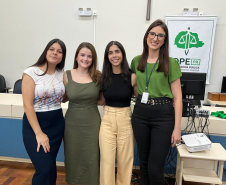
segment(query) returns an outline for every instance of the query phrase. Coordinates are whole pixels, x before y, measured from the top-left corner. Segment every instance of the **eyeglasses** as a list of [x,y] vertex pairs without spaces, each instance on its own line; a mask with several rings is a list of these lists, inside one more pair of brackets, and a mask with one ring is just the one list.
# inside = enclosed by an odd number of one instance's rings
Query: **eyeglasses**
[[166,36],[165,35],[160,33],[159,35],[158,33],[158,35],[154,32],[148,32],[149,38],[154,39],[157,35],[157,38],[159,41],[163,40]]

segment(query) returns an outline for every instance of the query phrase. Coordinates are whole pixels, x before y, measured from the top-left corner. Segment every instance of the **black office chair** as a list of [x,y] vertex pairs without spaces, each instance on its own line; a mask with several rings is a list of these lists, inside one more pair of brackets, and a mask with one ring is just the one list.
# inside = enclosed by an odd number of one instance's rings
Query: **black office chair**
[[22,86],[21,88],[22,84],[22,79],[20,79],[16,81],[14,85],[13,94],[22,94]]
[[6,93],[7,92],[8,94],[8,90],[11,88],[7,87],[6,86],[5,78],[1,75],[0,76],[0,93]]

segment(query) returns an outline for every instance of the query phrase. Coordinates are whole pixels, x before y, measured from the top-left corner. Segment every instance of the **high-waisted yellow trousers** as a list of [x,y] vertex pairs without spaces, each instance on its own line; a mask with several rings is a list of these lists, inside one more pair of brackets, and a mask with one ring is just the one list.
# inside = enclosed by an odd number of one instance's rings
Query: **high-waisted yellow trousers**
[[[131,111],[130,107],[117,108],[115,107],[105,106],[104,114],[101,125],[99,137],[100,151],[101,160],[100,161],[100,185],[130,185],[131,181],[132,169],[133,165],[134,153],[134,139],[132,127],[131,122]],[[117,158],[117,175],[115,181],[115,154]]]

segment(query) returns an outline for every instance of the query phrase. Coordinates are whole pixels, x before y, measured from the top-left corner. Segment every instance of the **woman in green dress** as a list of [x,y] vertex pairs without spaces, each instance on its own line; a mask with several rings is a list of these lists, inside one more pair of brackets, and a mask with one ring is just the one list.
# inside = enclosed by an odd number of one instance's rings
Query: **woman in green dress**
[[65,116],[65,127],[64,142],[65,158],[66,180],[68,184],[97,185],[99,185],[99,146],[98,142],[99,136],[99,131],[101,119],[97,106],[97,101],[100,96],[98,83],[100,77],[100,73],[97,69],[97,55],[95,49],[92,44],[84,42],[78,46],[75,56],[73,69],[65,72],[64,75],[64,82],[66,90],[66,94],[69,101],[69,106]]

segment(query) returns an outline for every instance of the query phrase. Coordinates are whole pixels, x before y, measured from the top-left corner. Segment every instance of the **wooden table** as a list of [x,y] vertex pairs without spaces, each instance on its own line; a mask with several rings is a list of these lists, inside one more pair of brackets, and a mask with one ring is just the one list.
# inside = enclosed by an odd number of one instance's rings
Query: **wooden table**
[[212,105],[210,106],[216,106],[217,105],[222,106],[226,106],[226,101],[213,101],[209,99],[206,100]]
[[[223,172],[224,161],[226,161],[226,152],[224,148],[218,143],[212,143],[211,149],[199,152],[191,153],[188,152],[186,147],[184,144],[177,147],[178,154],[177,155],[177,162],[176,177],[176,181],[175,185],[182,185],[182,177],[184,181],[188,181],[204,183],[217,184],[222,184],[222,180]],[[195,159],[203,160],[207,162],[210,161],[214,161],[214,165],[213,169],[205,169],[188,167],[184,167],[184,162],[186,159],[190,159],[197,160]],[[218,174],[217,171],[217,166],[218,168]],[[219,164],[218,166],[218,162],[219,160]]]

